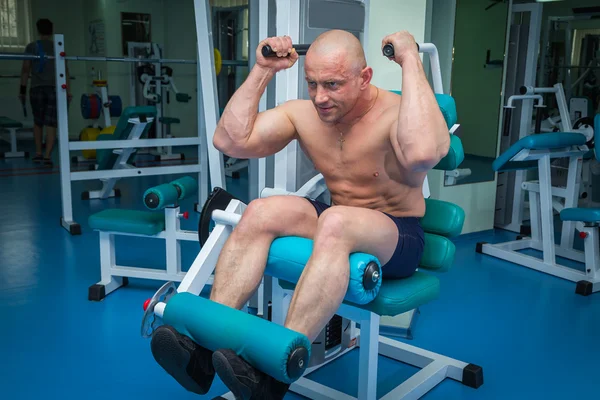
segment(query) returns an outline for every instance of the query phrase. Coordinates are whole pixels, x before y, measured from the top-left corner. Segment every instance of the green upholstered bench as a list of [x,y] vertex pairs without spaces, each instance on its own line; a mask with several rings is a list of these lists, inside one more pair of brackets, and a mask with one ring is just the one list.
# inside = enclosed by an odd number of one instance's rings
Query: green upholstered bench
[[165,230],[165,218],[164,213],[158,213],[150,211],[144,211],[120,209],[106,209],[90,216],[88,222],[91,229],[102,231],[126,233],[153,236]]

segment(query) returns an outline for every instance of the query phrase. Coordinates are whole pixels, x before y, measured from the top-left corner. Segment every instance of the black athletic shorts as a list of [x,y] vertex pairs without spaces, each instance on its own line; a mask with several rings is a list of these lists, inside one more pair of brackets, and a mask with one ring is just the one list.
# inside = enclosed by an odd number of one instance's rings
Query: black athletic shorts
[[[424,232],[420,224],[420,219],[417,217],[397,217],[383,212],[397,225],[399,236],[396,248],[391,258],[386,264],[382,266],[382,274],[384,279],[399,279],[411,276],[417,269],[423,253],[424,245]],[[322,202],[306,198],[315,208],[318,216],[331,206]]]
[[56,90],[55,86],[38,86],[30,89],[30,101],[35,125],[42,126],[57,127],[57,113]]

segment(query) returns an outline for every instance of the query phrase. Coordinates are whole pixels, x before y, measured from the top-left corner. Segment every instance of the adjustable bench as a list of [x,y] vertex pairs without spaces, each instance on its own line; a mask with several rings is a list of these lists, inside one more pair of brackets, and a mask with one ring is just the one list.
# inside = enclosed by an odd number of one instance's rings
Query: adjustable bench
[[[151,279],[167,281],[181,281],[185,275],[181,268],[180,240],[198,241],[198,233],[180,229],[180,218],[188,219],[188,212],[181,213],[178,203],[184,199],[197,194],[197,183],[195,179],[186,176],[173,181],[150,188],[144,193],[143,200],[148,211],[120,209],[107,209],[91,215],[88,220],[90,228],[99,231],[100,251],[101,281],[89,288],[88,300],[99,301],[118,288],[127,285],[129,277]],[[166,247],[166,270],[161,270],[117,265],[115,254],[115,239],[116,235],[138,236],[153,239],[164,239]]]
[[0,153],[0,158],[12,158],[23,157],[28,158],[30,153],[21,151],[17,151],[17,130],[21,129],[23,128],[23,124],[17,121],[11,119],[7,117],[0,117],[0,131],[4,130],[8,131],[10,135],[10,140],[0,136],[0,138],[5,141],[11,145],[11,151],[2,153]]
[[[357,252],[350,255],[350,281],[344,300],[334,318],[344,318],[351,322],[348,329],[340,324],[328,324],[329,334],[338,340],[329,344],[326,353],[318,340],[311,344],[304,335],[282,327],[292,293],[312,250],[312,240],[299,237],[279,237],[270,246],[265,274],[272,282],[272,315],[270,320],[256,316],[218,304],[199,296],[212,273],[225,242],[241,218],[246,205],[218,187],[213,191],[203,210],[200,229],[201,251],[178,288],[171,282],[165,284],[145,303],[141,331],[143,337],[151,337],[155,329],[162,324],[169,325],[207,349],[231,348],[256,367],[283,382],[291,383],[290,390],[310,398],[327,399],[377,399],[378,353],[418,367],[420,371],[381,398],[386,399],[419,398],[448,377],[476,389],[483,384],[483,371],[481,367],[449,358],[379,335],[380,317],[397,316],[438,298],[440,286],[439,278],[425,271],[445,272],[454,262],[455,246],[450,239],[463,231],[464,211],[456,205],[441,200],[427,199],[427,211],[421,222],[425,232],[425,249],[417,272],[407,279],[387,279],[378,259],[370,254]],[[352,350],[359,346],[359,374],[358,397],[350,396],[308,379],[308,374]],[[435,168],[441,170],[456,169],[465,156],[460,139],[452,134],[450,152]],[[292,195],[304,195],[324,186],[322,176],[318,176]],[[203,221],[208,213],[216,225],[204,240],[206,225]],[[261,195],[280,194],[277,190],[265,190]]]
[[[105,140],[134,140],[139,139],[146,135],[156,115],[156,108],[152,106],[142,106],[138,107],[129,107],[125,109],[121,115],[113,133],[111,134],[99,134],[96,140],[100,141]],[[129,147],[121,149],[97,149],[95,170],[114,170],[132,168],[136,168],[131,164],[135,156],[137,149]],[[95,199],[105,199],[111,197],[120,197],[120,191],[114,187],[119,178],[100,178],[103,184],[100,190],[82,192],[82,200]]]
[[[482,242],[477,244],[476,251],[577,283],[576,294],[587,295],[600,290],[600,255],[598,247],[598,224],[600,220],[600,209],[585,209],[577,208],[582,160],[589,150],[586,144],[586,138],[583,134],[571,132],[552,132],[527,136],[516,142],[495,160],[492,166],[496,172],[538,168],[539,180],[523,182],[523,188],[529,192],[531,231],[531,238],[520,236],[515,241],[493,244]],[[553,187],[551,180],[551,160],[558,158],[569,158],[568,178],[566,188]],[[563,223],[560,244],[555,245],[554,228],[554,209],[558,209]],[[556,256],[586,264],[582,271],[558,263]],[[585,248],[583,252],[574,249],[574,234],[577,229],[583,239]],[[542,252],[542,258],[524,254],[524,249],[533,249]],[[596,116],[596,143],[599,143],[600,117]],[[553,196],[565,199],[564,205],[553,198]]]

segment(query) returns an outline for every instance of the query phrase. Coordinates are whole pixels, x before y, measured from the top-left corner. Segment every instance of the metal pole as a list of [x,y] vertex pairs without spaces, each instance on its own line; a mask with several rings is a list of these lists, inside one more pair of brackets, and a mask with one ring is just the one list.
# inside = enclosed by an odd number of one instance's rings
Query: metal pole
[[214,63],[214,52],[211,15],[208,0],[194,0],[195,13],[197,48],[198,54],[199,70],[202,72],[201,77],[201,90],[203,101],[203,112],[205,128],[205,133],[210,166],[209,171],[203,171],[203,173],[210,172],[211,188],[220,187],[226,189],[223,155],[212,144],[219,114],[218,105],[218,100],[216,88],[216,73]]
[[81,234],[81,228],[73,219],[71,178],[69,148],[69,138],[68,115],[66,89],[66,66],[64,58],[59,56],[64,50],[64,37],[61,33],[54,36],[55,64],[55,72],[56,92],[58,132],[59,163],[60,173],[62,210],[61,225],[73,235]]
[[[248,65],[250,72],[256,63],[256,49],[260,40],[260,7],[261,5],[259,1],[249,1],[248,17],[249,21],[248,40],[249,44],[248,55]],[[258,187],[259,183],[258,172],[259,174],[259,163],[258,159],[250,159],[248,165],[248,174],[249,192],[248,190],[249,202],[259,197],[260,192]],[[259,102],[259,112],[261,111]]]
[[[85,61],[108,62],[123,62],[134,63],[142,61],[146,63],[151,63],[155,64],[159,63],[178,64],[190,64],[194,65],[198,62],[194,60],[178,59],[142,59],[123,57],[99,57],[77,56],[68,56],[60,57],[59,55],[55,56],[47,55],[43,57],[48,60],[54,60],[57,56],[67,61]],[[9,53],[0,53],[0,60],[34,60],[42,58],[38,55],[32,55]]]

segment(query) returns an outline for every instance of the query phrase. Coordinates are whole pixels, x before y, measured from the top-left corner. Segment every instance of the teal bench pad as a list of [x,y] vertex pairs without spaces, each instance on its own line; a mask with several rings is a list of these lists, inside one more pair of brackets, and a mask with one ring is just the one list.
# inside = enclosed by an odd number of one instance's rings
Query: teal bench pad
[[[385,279],[385,266],[382,270],[383,280],[381,287],[378,294],[373,301],[367,304],[358,304],[345,300],[344,303],[370,311],[382,316],[395,316],[409,311],[434,300],[439,296],[440,288],[439,278],[417,270],[411,277],[403,279]],[[296,284],[282,280],[279,280],[281,287],[288,290],[294,290]]]
[[136,234],[151,236],[155,235],[165,230],[165,226],[164,213],[146,211],[115,209],[108,209],[92,215],[88,219],[89,227],[95,230],[116,232]]
[[19,122],[15,120],[11,119],[7,117],[0,117],[0,128],[21,128],[23,127],[22,123]]
[[531,150],[558,149],[571,146],[585,145],[586,141],[585,136],[581,134],[572,132],[551,132],[553,133],[533,134],[520,139],[511,146],[492,163],[492,168],[496,171],[502,171],[531,168],[537,166],[537,161],[523,161],[511,162],[511,159],[517,155],[521,151],[526,149]]
[[560,213],[561,220],[566,221],[574,221],[588,223],[593,223],[600,222],[600,208],[566,208],[568,209],[563,209]]

